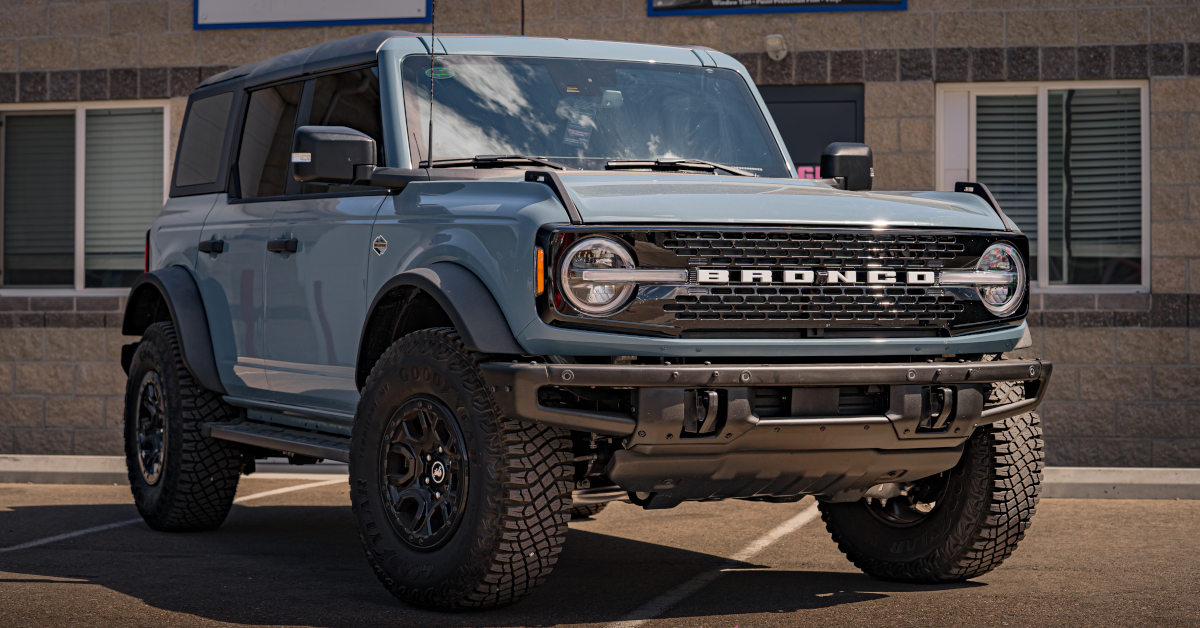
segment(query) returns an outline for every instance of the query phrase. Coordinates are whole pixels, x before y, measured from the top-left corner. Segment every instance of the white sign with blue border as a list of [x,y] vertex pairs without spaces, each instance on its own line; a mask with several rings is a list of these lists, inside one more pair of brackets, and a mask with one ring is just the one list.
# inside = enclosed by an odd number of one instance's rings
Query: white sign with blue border
[[648,0],[648,16],[739,14],[832,11],[861,11],[884,10],[901,11],[907,9],[907,0]]
[[432,0],[340,0],[333,2],[326,0],[194,0],[194,29],[216,29],[311,26],[430,22]]

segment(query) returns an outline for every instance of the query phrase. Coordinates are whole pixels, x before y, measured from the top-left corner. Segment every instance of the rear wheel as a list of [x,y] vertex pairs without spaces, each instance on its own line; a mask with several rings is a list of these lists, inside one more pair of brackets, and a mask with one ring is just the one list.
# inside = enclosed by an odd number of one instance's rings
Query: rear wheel
[[500,415],[485,388],[478,364],[481,357],[467,351],[452,328],[417,331],[399,340],[380,357],[366,383],[354,425],[350,467],[353,510],[367,557],[381,582],[395,597],[414,605],[447,609],[490,607],[514,602],[547,577],[557,559],[567,532],[573,469],[569,433],[555,428],[509,420]]
[[574,506],[570,509],[571,520],[580,520],[589,518],[599,513],[607,506],[607,502],[599,503],[586,505]]
[[202,424],[212,421],[227,421],[236,417],[236,410],[222,401],[218,395],[199,386],[183,363],[176,332],[171,322],[159,322],[147,328],[131,361],[125,399],[125,446],[128,475],[137,509],[149,526],[159,531],[198,531],[215,529],[222,524],[230,509],[236,492],[241,466],[240,453],[233,445],[202,435]]
[[[1043,461],[1040,421],[1036,413],[1029,413],[980,427],[967,442],[958,466],[942,474],[903,485],[887,485],[879,497],[851,503],[819,503],[823,519],[839,549],[860,569],[871,576],[886,580],[926,583],[960,581],[980,576],[997,567],[1014,551],[1029,525],[1039,498]],[[1019,399],[1019,388],[1004,383],[996,386],[992,399],[1010,402]]]

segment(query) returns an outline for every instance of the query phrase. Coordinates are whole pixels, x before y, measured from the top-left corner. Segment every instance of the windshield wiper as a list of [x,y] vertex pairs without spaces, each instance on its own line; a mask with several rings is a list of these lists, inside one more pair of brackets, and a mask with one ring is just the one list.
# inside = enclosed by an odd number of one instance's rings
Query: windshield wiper
[[754,177],[758,175],[748,171],[708,161],[695,159],[658,159],[653,161],[647,160],[611,160],[605,165],[605,170],[632,169],[647,169],[655,171],[685,171],[714,172],[720,170],[739,176]]
[[541,166],[564,171],[570,167],[540,158],[520,155],[478,155],[472,158],[462,158],[433,160],[432,167],[428,161],[420,162],[420,168],[448,168],[459,167],[496,168],[529,165]]

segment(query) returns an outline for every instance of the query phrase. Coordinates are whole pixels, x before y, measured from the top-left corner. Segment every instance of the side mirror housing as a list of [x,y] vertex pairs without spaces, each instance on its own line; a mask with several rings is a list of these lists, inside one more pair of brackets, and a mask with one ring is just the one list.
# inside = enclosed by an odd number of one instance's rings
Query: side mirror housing
[[871,190],[874,175],[873,166],[873,156],[870,148],[866,144],[836,142],[828,145],[823,152],[820,164],[822,178],[843,179],[842,188],[846,190]]
[[350,184],[356,180],[355,172],[358,166],[376,166],[376,141],[365,134],[347,127],[325,126],[302,126],[294,132],[292,151],[293,176],[297,181],[342,184]]

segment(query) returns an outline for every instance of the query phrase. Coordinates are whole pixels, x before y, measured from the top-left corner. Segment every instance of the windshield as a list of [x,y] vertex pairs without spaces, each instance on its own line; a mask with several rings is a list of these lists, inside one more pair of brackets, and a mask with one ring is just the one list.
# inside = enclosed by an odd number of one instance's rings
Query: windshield
[[790,175],[763,115],[741,76],[729,69],[593,60],[466,56],[439,56],[431,69],[429,56],[408,56],[403,64],[408,121],[420,160],[428,160],[429,90],[433,83],[433,160],[472,158],[479,155],[523,155],[543,158],[575,168],[602,169],[611,160],[699,159],[748,170],[761,176],[786,177]]

